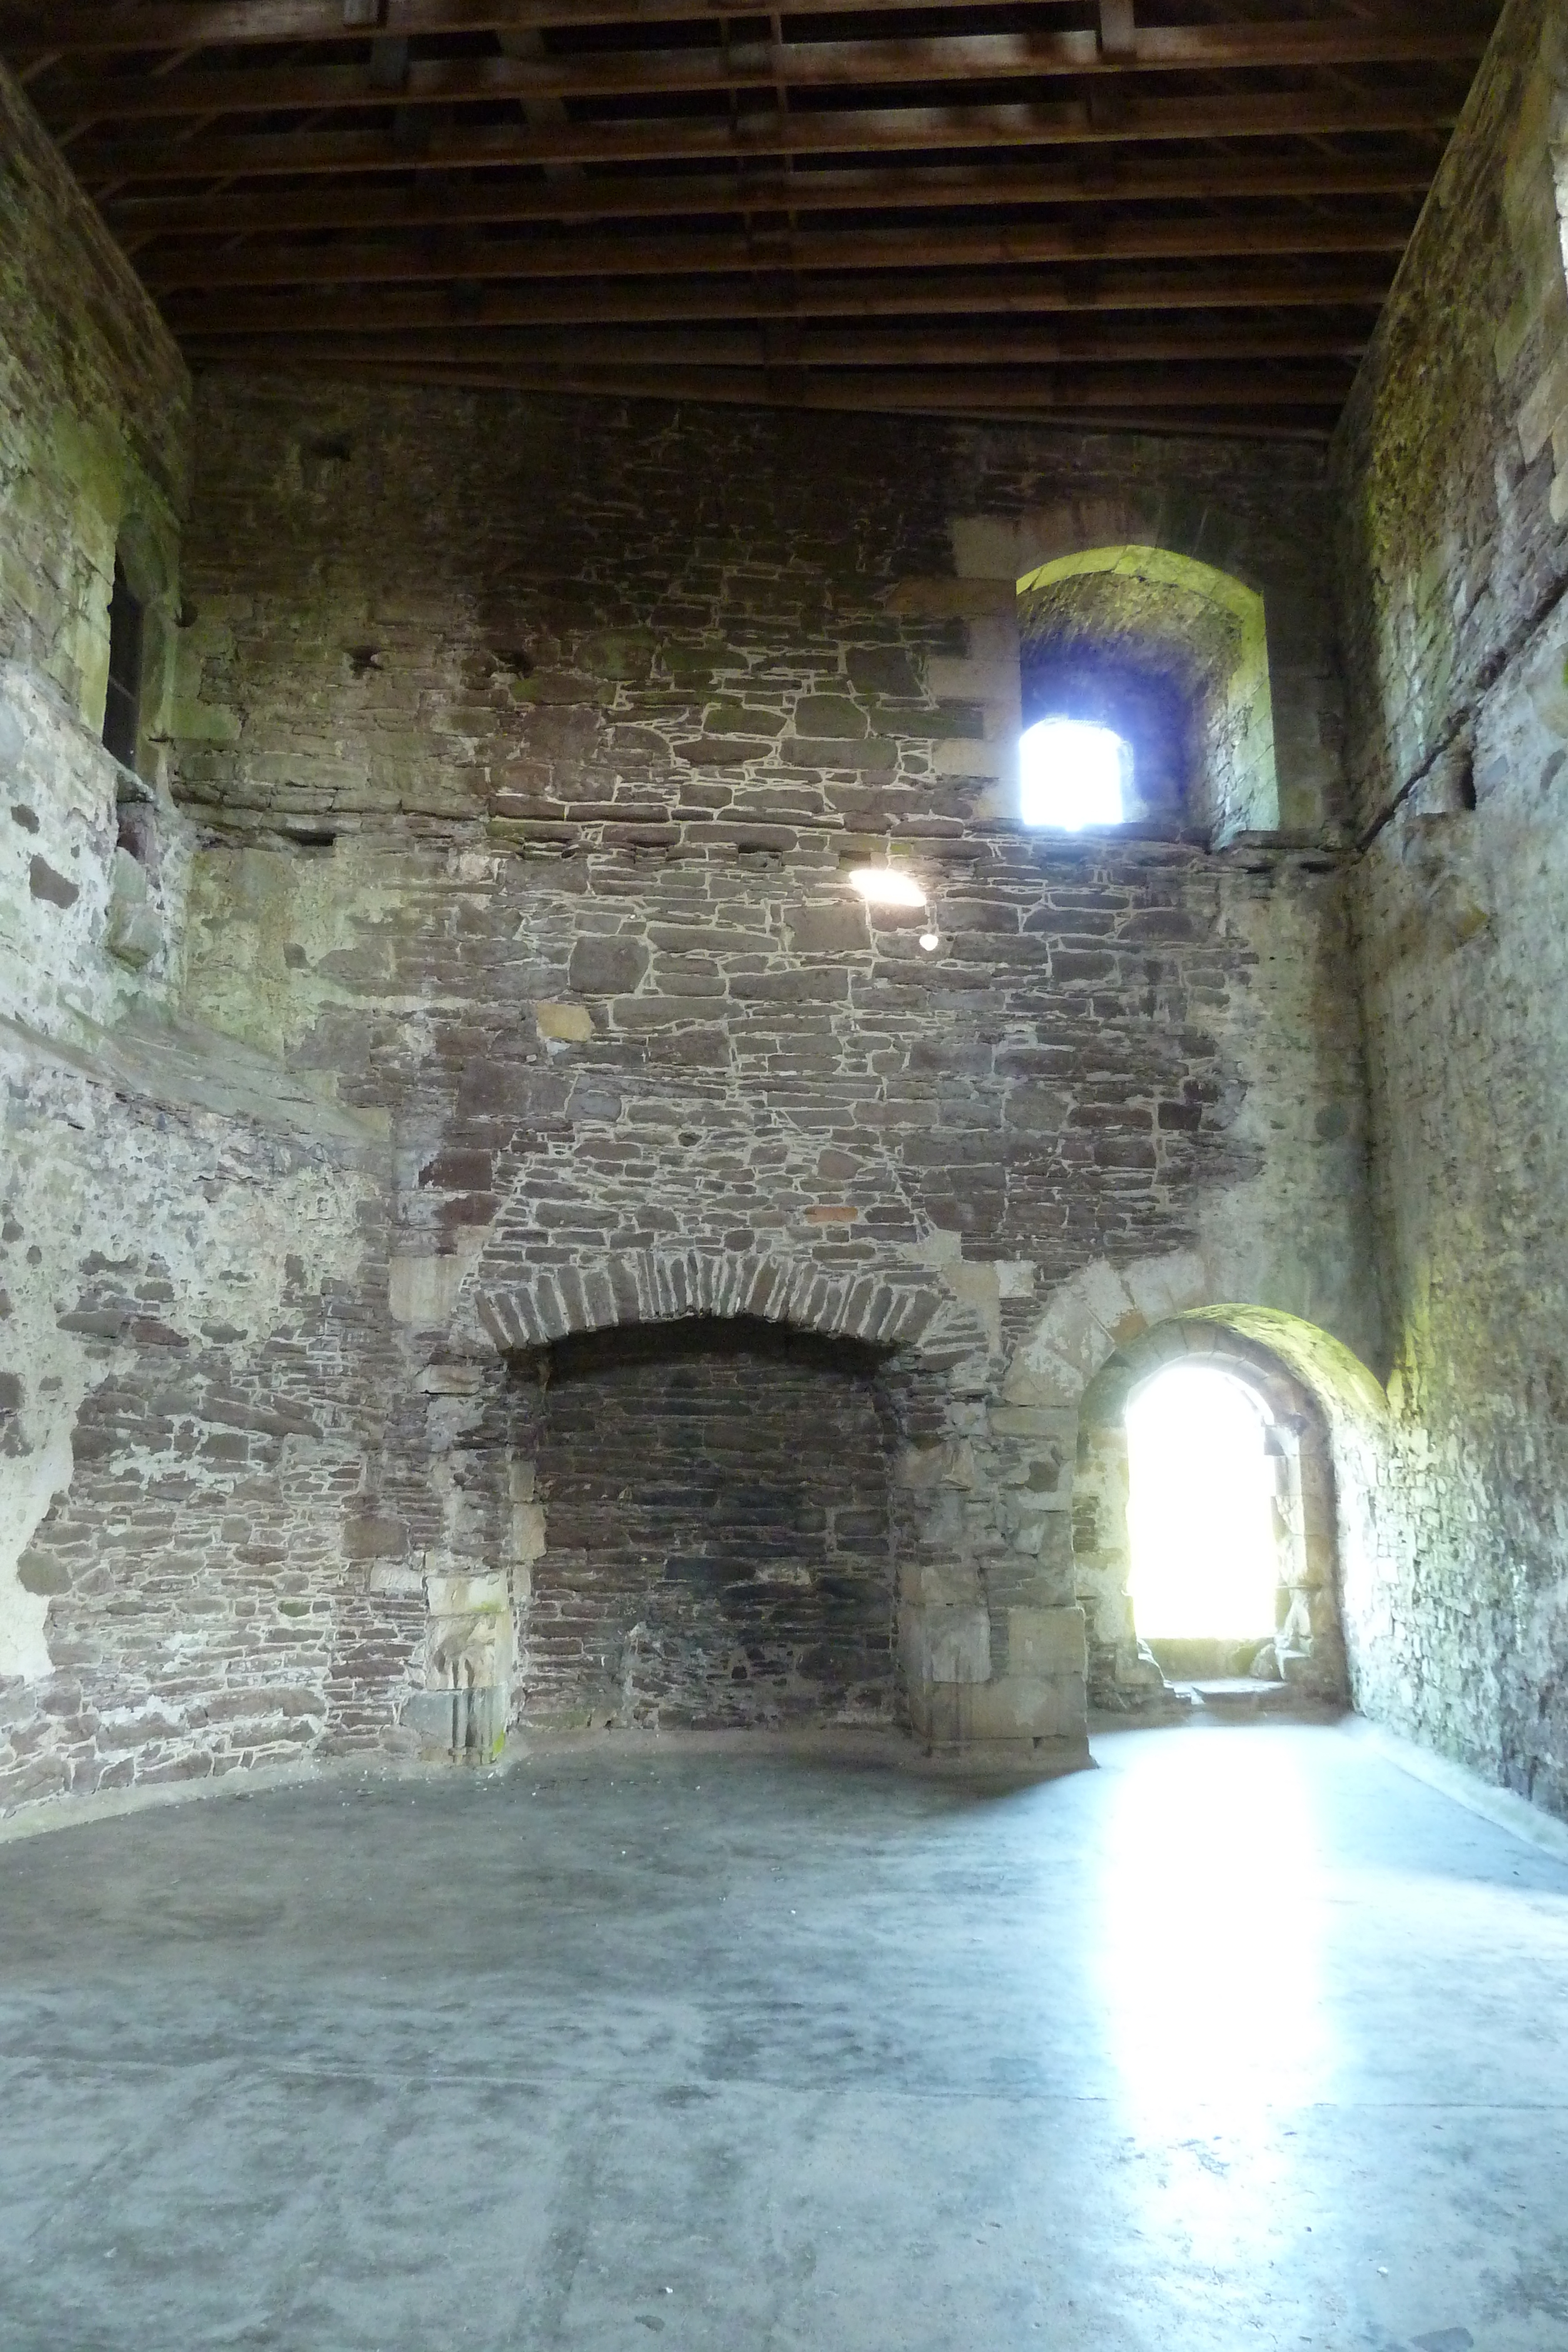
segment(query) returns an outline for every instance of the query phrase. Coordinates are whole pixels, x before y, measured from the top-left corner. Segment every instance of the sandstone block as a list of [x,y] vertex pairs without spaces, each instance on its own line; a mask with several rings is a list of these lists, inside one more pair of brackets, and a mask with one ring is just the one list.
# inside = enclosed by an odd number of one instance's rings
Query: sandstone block
[[990,1622],[985,1607],[935,1604],[907,1604],[901,1613],[901,1632],[906,1675],[912,1686],[932,1684],[982,1684],[990,1675]]
[[341,1537],[342,1554],[347,1559],[360,1561],[385,1558],[398,1558],[406,1554],[409,1547],[408,1529],[405,1521],[391,1517],[369,1515],[345,1520]]
[[551,1002],[536,1002],[534,1008],[536,1024],[542,1037],[562,1043],[587,1043],[594,1035],[591,1016],[586,1006]]
[[1084,1676],[1086,1670],[1085,1617],[1082,1609],[1075,1606],[1053,1609],[1011,1608],[1007,1612],[1009,1673],[1011,1677]]

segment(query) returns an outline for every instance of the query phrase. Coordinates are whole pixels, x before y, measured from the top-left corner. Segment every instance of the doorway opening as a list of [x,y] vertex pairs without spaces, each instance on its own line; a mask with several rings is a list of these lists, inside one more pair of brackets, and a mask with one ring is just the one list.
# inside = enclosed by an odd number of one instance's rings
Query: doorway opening
[[[1382,1391],[1347,1349],[1319,1328],[1277,1311],[1238,1305],[1176,1315],[1124,1340],[1087,1385],[1081,1406],[1073,1496],[1075,1586],[1087,1615],[1091,1704],[1120,1717],[1169,1711],[1169,1685],[1236,1679],[1289,1685],[1295,1699],[1338,1707],[1346,1696],[1346,1663],[1340,1613],[1334,1432],[1343,1434],[1354,1477],[1361,1480],[1360,1432],[1372,1426]],[[1163,1423],[1166,1452],[1177,1455],[1162,1495],[1158,1475],[1138,1481],[1151,1542],[1166,1548],[1165,1576],[1145,1545],[1149,1581],[1183,1594],[1179,1529],[1196,1530],[1200,1545],[1217,1563],[1225,1518],[1234,1513],[1239,1555],[1251,1568],[1218,1580],[1232,1623],[1231,1595],[1239,1585],[1257,1633],[1180,1635],[1146,1633],[1163,1604],[1135,1573],[1132,1459],[1145,1416]],[[1164,1382],[1177,1372],[1218,1376],[1226,1385],[1188,1392],[1197,1431],[1165,1407]],[[1224,1622],[1207,1607],[1164,1622]]]
[[1167,1673],[1246,1673],[1259,1646],[1275,1641],[1281,1584],[1279,1451],[1268,1402],[1249,1383],[1218,1364],[1171,1364],[1142,1386],[1127,1404],[1128,1529],[1133,1564],[1128,1585],[1137,1633]]

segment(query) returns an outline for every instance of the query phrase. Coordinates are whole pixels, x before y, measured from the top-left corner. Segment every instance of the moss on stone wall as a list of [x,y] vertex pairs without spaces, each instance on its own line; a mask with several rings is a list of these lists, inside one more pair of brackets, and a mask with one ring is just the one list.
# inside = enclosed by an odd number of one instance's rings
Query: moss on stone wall
[[1568,1389],[1563,1336],[1568,1318],[1568,973],[1563,967],[1563,779],[1568,771],[1563,588],[1568,575],[1562,465],[1568,317],[1554,168],[1566,82],[1562,10],[1510,0],[1353,396],[1334,452],[1354,776],[1368,844],[1354,900],[1372,1088],[1374,1187],[1393,1349],[1389,1453],[1369,1481],[1348,1602],[1361,1704],[1548,1805],[1568,1811]]
[[[173,600],[180,522],[188,495],[190,385],[183,362],[155,308],[38,123],[13,77],[0,65],[0,656],[16,657],[53,682],[73,709],[95,730],[101,724],[108,659],[108,609],[117,541],[129,530],[156,573],[143,592]],[[160,675],[151,680],[155,706],[166,682]]]
[[1341,425],[1333,455],[1345,662],[1352,695],[1351,772],[1362,824],[1370,825],[1449,742],[1491,677],[1568,580],[1568,551],[1551,434],[1558,408],[1568,411],[1568,382],[1553,395],[1568,347],[1568,304],[1556,197],[1553,126],[1568,85],[1568,52],[1560,13],[1543,0],[1510,0],[1406,257]]

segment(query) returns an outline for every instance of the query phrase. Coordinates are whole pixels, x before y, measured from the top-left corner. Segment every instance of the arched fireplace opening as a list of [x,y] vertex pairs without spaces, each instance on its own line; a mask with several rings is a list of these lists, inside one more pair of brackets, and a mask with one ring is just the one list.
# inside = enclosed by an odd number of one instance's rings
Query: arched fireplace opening
[[895,1712],[894,1475],[898,1431],[883,1372],[887,1351],[747,1317],[699,1316],[570,1336],[518,1360],[519,1380],[531,1385],[533,1485],[543,1536],[517,1624],[523,1720],[714,1727],[809,1722],[885,1723]]

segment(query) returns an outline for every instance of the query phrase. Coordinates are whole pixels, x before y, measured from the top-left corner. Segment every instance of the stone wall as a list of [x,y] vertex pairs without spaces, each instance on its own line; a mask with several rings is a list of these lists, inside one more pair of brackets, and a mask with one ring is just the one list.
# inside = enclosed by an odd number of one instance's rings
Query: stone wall
[[1568,789],[1568,623],[1560,600],[1568,568],[1563,486],[1568,324],[1555,167],[1568,76],[1560,9],[1509,5],[1352,399],[1334,455],[1352,707],[1352,780],[1367,845],[1355,891],[1373,1092],[1375,1188],[1391,1334],[1390,1441],[1346,1569],[1346,1602],[1359,1704],[1559,1811],[1568,1807],[1568,1544],[1561,1504],[1567,1476],[1568,1183],[1563,795]]
[[[903,1384],[894,1486],[902,1652],[917,1723],[1052,1741],[1084,1672],[1071,1520],[1074,1402],[1040,1333],[1064,1285],[1113,1261],[1195,1302],[1244,1298],[1320,1321],[1370,1358],[1379,1346],[1365,1224],[1359,1025],[1344,990],[1343,877],[1332,834],[1210,854],[1175,836],[1049,843],[1021,835],[1007,804],[1007,669],[993,643],[998,583],[971,567],[1004,539],[1043,549],[1084,530],[1203,549],[1279,590],[1270,647],[1320,765],[1333,754],[1319,482],[1310,457],[933,427],[846,426],[830,448],[801,421],[218,377],[200,388],[199,498],[186,559],[179,796],[203,839],[193,884],[190,1009],[390,1120],[397,1185],[392,1295],[433,1402],[385,1447],[370,1583],[413,1597],[435,1554],[493,1609],[509,1591],[519,1688],[553,1613],[580,1626],[590,1596],[562,1584],[566,1555],[550,1527],[550,1450],[507,1367],[566,1336],[698,1314],[758,1315],[887,1349]],[[584,1653],[583,1707],[660,1595],[621,1580]],[[867,916],[846,873],[891,857],[925,883],[930,912]],[[495,1672],[489,1630],[463,1672]],[[768,1712],[766,1679],[730,1707]],[[549,1704],[576,1703],[554,1665]]]
[[[154,596],[171,589],[190,463],[190,383],[183,363],[149,297],[84,198],[9,73],[0,66],[0,656],[22,662],[96,732],[101,728],[108,666],[107,608],[118,539],[129,531]],[[166,631],[154,644],[154,663],[161,668],[172,649]]]
[[[21,562],[6,682],[5,937],[6,1153],[1,1803],[317,1752],[489,1754],[509,1724],[598,1714],[904,1716],[925,1739],[1021,1741],[1062,1762],[1083,1755],[1086,1635],[1071,1527],[1077,1398],[1112,1349],[1162,1317],[1225,1300],[1304,1320],[1373,1361],[1381,1347],[1364,1194],[1364,1077],[1349,952],[1322,477],[1312,453],[848,420],[829,443],[805,420],[215,377],[199,387],[194,495],[176,571],[181,376],[150,310],[8,92],[26,198],[11,226],[32,253],[6,331],[28,361],[71,324],[61,285],[110,286],[97,322],[130,372],[48,383],[48,451],[22,389],[5,410]],[[1008,799],[1018,694],[1010,575],[1072,547],[1137,543],[1223,566],[1265,600],[1285,834],[1212,854],[1167,827],[1081,842],[1021,835]],[[140,776],[118,770],[99,743],[109,563],[131,524],[167,619]],[[695,1463],[716,1495],[728,1608],[668,1577],[670,1465]],[[806,1335],[727,1359],[743,1445],[725,1471],[713,1323]],[[868,916],[846,875],[891,859],[924,881],[928,910]],[[73,501],[51,456],[91,426],[92,446],[143,455]],[[796,1528],[783,1544],[783,1427],[810,1434]],[[677,1375],[669,1331],[697,1323],[707,1370]],[[564,1349],[581,1378],[540,1390],[540,1353]],[[56,568],[22,526],[46,492]]]
[[1568,574],[1561,463],[1568,463],[1568,320],[1557,177],[1568,69],[1562,15],[1543,0],[1509,0],[1405,259],[1337,435],[1334,471],[1345,667],[1350,691],[1349,773],[1360,826],[1370,832],[1419,778],[1448,800],[1461,794],[1478,700],[1553,606]]
[[395,1719],[403,1650],[382,1632],[382,1676],[337,1678],[355,1612],[386,1605],[334,1591],[379,1417],[377,1390],[400,1379],[369,1335],[387,1320],[380,1303],[356,1320],[350,1302],[386,1289],[386,1151],[377,1129],[240,1045],[178,1016],[186,829],[166,803],[136,803],[158,824],[158,885],[130,909],[152,929],[126,932],[120,772],[88,727],[33,670],[0,664],[0,1805],[291,1757],[331,1729],[343,1739],[368,1712],[378,1738]]
[[897,1451],[896,1420],[875,1352],[755,1319],[690,1318],[560,1342],[547,1357],[536,1474],[549,1545],[535,1564],[519,1696],[526,1717],[710,1726],[819,1718],[889,1723],[895,1714],[896,1589],[891,1487]]
[[[376,1131],[268,1061],[179,1018],[191,839],[162,778],[182,518],[188,488],[189,385],[183,365],[149,302],[4,73],[0,73],[0,1807],[296,1756],[325,1732],[348,1738],[373,1687],[374,1738],[395,1718],[405,1652],[365,1593],[319,1598],[359,1489],[385,1364],[348,1340],[340,1312],[386,1263],[384,1149]],[[118,546],[154,602],[140,774],[120,768],[101,745],[110,593]],[[381,1641],[381,1676],[341,1676],[348,1629],[359,1623],[365,1654]]]

